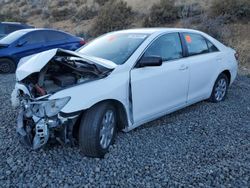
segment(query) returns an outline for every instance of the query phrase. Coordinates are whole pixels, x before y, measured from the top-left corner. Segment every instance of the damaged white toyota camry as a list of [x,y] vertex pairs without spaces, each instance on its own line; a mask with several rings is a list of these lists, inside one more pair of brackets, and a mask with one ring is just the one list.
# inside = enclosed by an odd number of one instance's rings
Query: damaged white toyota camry
[[17,81],[12,96],[13,105],[20,108],[17,123],[17,131],[20,138],[23,143],[35,149],[42,147],[51,140],[56,140],[63,144],[70,144],[79,143],[79,147],[85,155],[93,157],[103,157],[113,142],[118,130],[128,131],[159,117],[200,101],[208,99],[213,102],[219,102],[225,99],[228,88],[236,78],[237,72],[237,55],[234,50],[226,46],[204,33],[194,30],[180,29],[155,28],[157,29],[137,29],[114,32],[101,36],[75,52],[59,49],[50,50],[22,59],[16,72]]

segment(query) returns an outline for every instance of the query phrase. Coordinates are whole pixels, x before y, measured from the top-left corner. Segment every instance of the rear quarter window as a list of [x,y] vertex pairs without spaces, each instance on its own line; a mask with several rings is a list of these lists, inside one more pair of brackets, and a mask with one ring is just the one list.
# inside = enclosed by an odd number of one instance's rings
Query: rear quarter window
[[206,40],[208,46],[209,52],[218,52],[219,51],[217,47],[211,42],[208,40]]

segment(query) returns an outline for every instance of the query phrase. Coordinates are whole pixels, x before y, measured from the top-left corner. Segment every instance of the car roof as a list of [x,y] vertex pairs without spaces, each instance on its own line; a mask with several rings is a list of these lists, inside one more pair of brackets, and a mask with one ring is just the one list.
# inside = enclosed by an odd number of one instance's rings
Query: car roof
[[181,28],[141,28],[137,29],[131,29],[118,31],[116,32],[123,33],[141,33],[148,34],[159,33],[163,32],[161,33],[168,32],[186,32],[201,33],[200,31],[191,29]]
[[23,23],[17,22],[0,22],[2,24],[14,24],[14,25],[18,24],[19,25]]
[[30,26],[30,27],[32,26],[25,23],[17,22],[0,22],[0,24],[11,25],[19,25]]
[[62,31],[54,29],[44,28],[29,28],[25,29],[22,29],[22,31],[30,32],[35,31],[57,31],[62,32]]
[[19,31],[26,32],[27,33],[35,31],[52,31],[64,33],[69,35],[74,36],[69,33],[59,30],[47,28],[29,28],[27,29],[17,30]]

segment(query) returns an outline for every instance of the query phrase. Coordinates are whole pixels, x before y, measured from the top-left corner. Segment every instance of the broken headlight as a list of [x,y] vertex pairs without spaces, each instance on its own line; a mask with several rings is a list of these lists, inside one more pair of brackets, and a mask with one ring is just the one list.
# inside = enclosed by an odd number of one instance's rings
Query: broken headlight
[[63,107],[67,104],[70,99],[70,97],[65,97],[65,98],[49,100],[47,101],[42,101],[31,103],[31,108],[34,115],[41,118],[44,117],[51,117],[57,115]]

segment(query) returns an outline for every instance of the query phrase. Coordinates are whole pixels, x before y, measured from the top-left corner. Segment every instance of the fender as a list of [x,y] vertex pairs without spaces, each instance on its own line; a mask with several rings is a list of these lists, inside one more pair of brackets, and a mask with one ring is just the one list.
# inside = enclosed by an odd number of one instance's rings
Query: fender
[[[64,107],[60,112],[67,113],[71,113],[79,111],[88,109],[97,103],[106,100],[115,100],[121,102],[125,108],[128,113],[129,106],[128,92],[129,84],[129,74],[125,72],[124,73],[112,74],[105,78],[78,85],[67,89],[62,90],[56,93],[49,97],[49,100],[53,99],[62,98],[66,96],[70,96],[71,98],[69,102]],[[83,99],[82,101],[79,101],[79,97]]]

